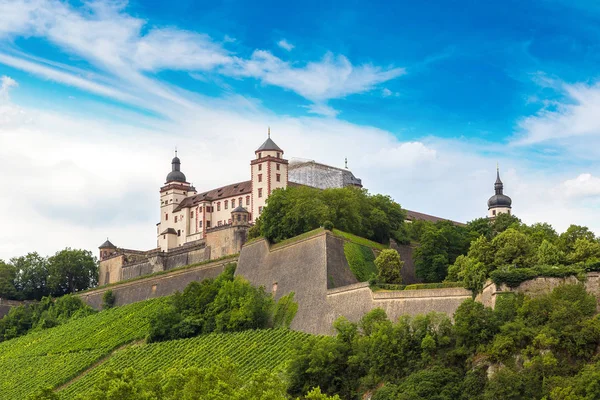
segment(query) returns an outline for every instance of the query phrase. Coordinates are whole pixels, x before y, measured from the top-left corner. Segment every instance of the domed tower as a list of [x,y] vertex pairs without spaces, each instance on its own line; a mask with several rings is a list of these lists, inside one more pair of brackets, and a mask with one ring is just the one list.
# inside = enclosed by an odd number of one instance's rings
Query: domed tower
[[496,181],[494,185],[495,193],[488,201],[488,217],[493,218],[502,213],[506,213],[511,214],[511,208],[512,202],[511,198],[503,194],[503,183],[500,178],[499,171],[499,167],[497,167],[497,177]]
[[157,225],[157,246],[164,251],[177,246],[182,243],[181,235],[186,233],[182,231],[181,221],[176,221],[173,211],[181,204],[186,197],[196,194],[196,190],[191,184],[187,182],[185,174],[180,170],[181,162],[177,155],[177,151],[175,151],[175,156],[172,160],[171,165],[171,172],[167,175],[165,184],[160,190],[160,221]]
[[273,190],[280,188],[286,188],[288,181],[288,160],[282,158],[284,151],[270,138],[270,129],[269,127],[267,140],[255,151],[255,158],[251,162],[251,166],[252,202],[250,212],[250,220],[255,221],[261,213],[267,199]]

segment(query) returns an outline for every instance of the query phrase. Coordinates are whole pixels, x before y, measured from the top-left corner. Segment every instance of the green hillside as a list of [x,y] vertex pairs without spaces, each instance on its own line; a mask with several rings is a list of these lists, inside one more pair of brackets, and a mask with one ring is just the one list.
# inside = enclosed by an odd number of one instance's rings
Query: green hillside
[[70,399],[83,392],[108,368],[119,369],[132,367],[145,373],[177,367],[208,366],[226,356],[239,365],[242,374],[248,374],[259,367],[276,368],[287,361],[293,344],[305,341],[310,335],[284,330],[264,330],[227,334],[213,334],[187,339],[150,344],[146,344],[142,341],[149,332],[147,318],[157,312],[169,298],[160,298],[107,310],[84,318],[72,320],[58,327],[39,331],[11,340],[0,343],[0,368],[3,372],[3,377],[0,381],[0,400],[22,400],[42,387],[60,388],[61,398]]
[[208,367],[218,363],[226,356],[239,366],[239,372],[242,378],[248,377],[259,369],[273,370],[282,366],[291,358],[291,352],[295,344],[303,344],[311,335],[285,329],[270,329],[235,333],[209,334],[193,338],[133,346],[117,352],[104,363],[60,392],[61,399],[71,399],[83,393],[95,384],[107,370],[122,370],[131,367],[143,377],[158,371],[166,371],[172,368]]

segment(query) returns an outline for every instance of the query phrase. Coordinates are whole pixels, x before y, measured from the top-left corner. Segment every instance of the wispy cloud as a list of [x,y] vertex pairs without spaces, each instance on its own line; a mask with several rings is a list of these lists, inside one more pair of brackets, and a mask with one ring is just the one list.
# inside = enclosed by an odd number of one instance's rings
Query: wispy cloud
[[0,99],[8,100],[8,97],[10,88],[18,86],[17,82],[13,79],[7,76],[1,76],[0,79]]
[[287,41],[286,39],[281,39],[277,44],[279,47],[287,51],[291,51],[295,46]]
[[588,173],[584,173],[573,179],[567,180],[563,183],[562,188],[566,196],[579,198],[580,197],[600,197],[600,178]]

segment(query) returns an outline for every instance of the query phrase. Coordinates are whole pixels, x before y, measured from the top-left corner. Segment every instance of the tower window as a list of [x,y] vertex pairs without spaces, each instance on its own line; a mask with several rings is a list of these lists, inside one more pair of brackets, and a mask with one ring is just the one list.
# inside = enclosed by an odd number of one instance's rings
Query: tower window
[[495,217],[496,215],[496,210],[493,210],[492,213]]
[[225,200],[224,203],[224,209],[228,209],[228,200]]
[[165,216],[165,220],[168,220],[168,213],[166,213]]
[[276,174],[276,181],[279,182],[281,181],[281,176],[280,174]]
[[262,169],[262,164],[259,164],[258,167],[258,171],[261,171]]
[[258,157],[259,159],[262,158],[262,153],[258,153]]
[[259,188],[258,191],[258,197],[261,198],[262,196],[262,188]]
[[277,158],[280,158],[280,153],[277,153]]
[[276,170],[278,170],[279,172],[280,168],[280,164],[277,163],[276,166]]
[[262,174],[258,174],[258,182],[262,182]]
[[178,216],[175,216],[174,222],[177,223],[178,221]]
[[191,211],[191,217],[193,220],[194,216],[194,211]]

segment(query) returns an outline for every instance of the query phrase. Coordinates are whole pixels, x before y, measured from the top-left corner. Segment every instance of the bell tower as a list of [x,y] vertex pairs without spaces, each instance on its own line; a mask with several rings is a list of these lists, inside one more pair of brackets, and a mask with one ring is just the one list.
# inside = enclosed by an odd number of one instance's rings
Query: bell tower
[[280,188],[286,188],[288,181],[288,160],[283,158],[284,151],[271,139],[270,127],[269,126],[267,139],[255,152],[255,157],[251,162],[251,175],[252,189],[250,215],[250,220],[255,221],[259,216],[266,203],[266,200],[273,190]]
[[506,213],[511,214],[512,205],[512,201],[510,197],[506,196],[503,192],[504,186],[499,174],[499,166],[497,166],[497,178],[494,185],[495,194],[488,200],[488,217],[493,218],[502,213]]

